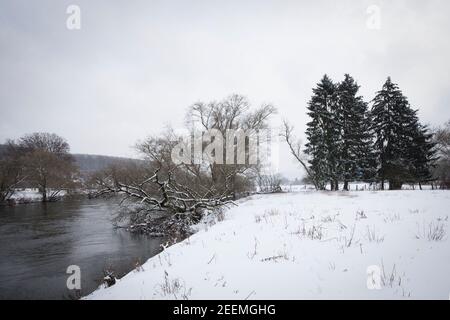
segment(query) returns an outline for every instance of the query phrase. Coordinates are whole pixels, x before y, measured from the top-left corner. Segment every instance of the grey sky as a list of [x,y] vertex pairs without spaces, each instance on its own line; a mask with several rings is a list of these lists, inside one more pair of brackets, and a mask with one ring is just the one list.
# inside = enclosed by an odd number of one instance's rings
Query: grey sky
[[[169,123],[176,128],[182,126],[186,107],[199,100],[220,99],[232,93],[244,93],[254,105],[271,101],[280,111],[273,125],[278,125],[281,118],[289,119],[301,137],[307,121],[306,106],[312,88],[326,72],[336,81],[343,79],[344,73],[350,73],[361,86],[361,94],[370,101],[389,74],[407,96],[424,123],[441,124],[450,118],[449,34],[450,22],[447,16],[450,9],[450,1],[374,1],[98,1],[33,1],[1,0],[0,6],[0,142],[36,131],[54,132],[68,139],[73,152],[126,156],[134,156],[132,145],[139,139],[160,131]],[[81,7],[81,30],[69,31],[66,27],[66,9],[71,3]],[[374,4],[381,8],[381,30],[367,29],[367,7]],[[293,177],[299,173],[283,147],[280,155],[283,172]]]

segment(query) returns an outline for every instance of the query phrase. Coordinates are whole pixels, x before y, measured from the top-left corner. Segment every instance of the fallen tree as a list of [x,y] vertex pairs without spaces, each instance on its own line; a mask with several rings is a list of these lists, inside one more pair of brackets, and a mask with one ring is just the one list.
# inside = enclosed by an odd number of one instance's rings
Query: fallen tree
[[[127,227],[130,231],[143,232],[154,235],[165,235],[169,233],[187,233],[190,225],[198,223],[205,214],[218,211],[223,207],[234,204],[229,189],[217,194],[214,188],[198,185],[194,188],[176,181],[176,176],[181,174],[175,170],[165,172],[160,166],[151,172],[140,166],[133,166],[126,168],[119,168],[111,167],[95,177],[95,181],[99,188],[92,196],[97,197],[115,195],[122,196],[121,202],[122,208],[115,221],[121,221],[128,217],[129,223]],[[143,178],[136,180],[132,178],[140,175]],[[205,192],[199,192],[201,188]]]

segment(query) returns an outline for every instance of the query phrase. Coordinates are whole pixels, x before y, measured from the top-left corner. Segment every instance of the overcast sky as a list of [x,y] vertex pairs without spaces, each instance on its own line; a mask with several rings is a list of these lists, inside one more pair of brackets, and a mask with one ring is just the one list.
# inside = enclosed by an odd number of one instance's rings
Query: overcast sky
[[[368,102],[381,87],[388,75],[397,83],[419,113],[422,122],[437,125],[450,119],[450,82],[449,1],[414,1],[410,0],[368,1],[170,1],[55,1],[34,1],[0,0],[0,142],[36,131],[54,132],[66,138],[70,144],[72,152],[124,156],[134,156],[133,145],[138,140],[159,132],[169,123],[176,128],[182,126],[186,107],[195,102],[221,99],[232,93],[245,94],[255,106],[265,102],[272,102],[280,111],[273,125],[279,125],[281,117],[289,119],[301,138],[307,121],[306,107],[312,88],[325,73],[337,81],[342,80],[344,73],[350,73],[361,86],[361,93]],[[81,10],[81,30],[70,30],[66,28],[67,6],[77,4]],[[292,177],[299,174],[296,165],[283,148],[280,153],[282,172]],[[380,29],[368,28],[367,21],[371,15],[366,12],[370,4],[380,7]]]

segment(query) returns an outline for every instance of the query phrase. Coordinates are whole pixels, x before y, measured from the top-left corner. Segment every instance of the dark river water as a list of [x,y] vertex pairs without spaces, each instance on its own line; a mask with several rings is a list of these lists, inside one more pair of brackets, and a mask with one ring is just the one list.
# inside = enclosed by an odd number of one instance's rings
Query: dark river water
[[81,272],[81,295],[85,295],[95,290],[101,283],[104,269],[112,269],[119,277],[135,268],[137,260],[143,263],[148,259],[161,251],[160,245],[163,239],[153,238],[142,235],[132,234],[123,229],[115,229],[110,221],[117,206],[112,202],[105,200],[69,200],[45,204],[37,203],[8,207],[4,206],[0,207],[0,299],[74,299],[80,294],[66,288],[66,283],[70,274],[65,273],[69,265],[79,265]]

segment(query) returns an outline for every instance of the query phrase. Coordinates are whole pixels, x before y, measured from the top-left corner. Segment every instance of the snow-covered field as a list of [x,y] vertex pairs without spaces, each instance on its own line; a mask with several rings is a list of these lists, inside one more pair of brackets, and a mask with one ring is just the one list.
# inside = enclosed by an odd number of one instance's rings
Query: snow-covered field
[[310,191],[255,196],[241,201],[225,213],[224,220],[213,224],[203,224],[198,232],[184,241],[169,247],[123,278],[110,288],[101,288],[85,298],[92,299],[444,299],[449,299],[450,289],[450,254],[449,225],[450,191],[415,190],[411,191],[318,192]]

